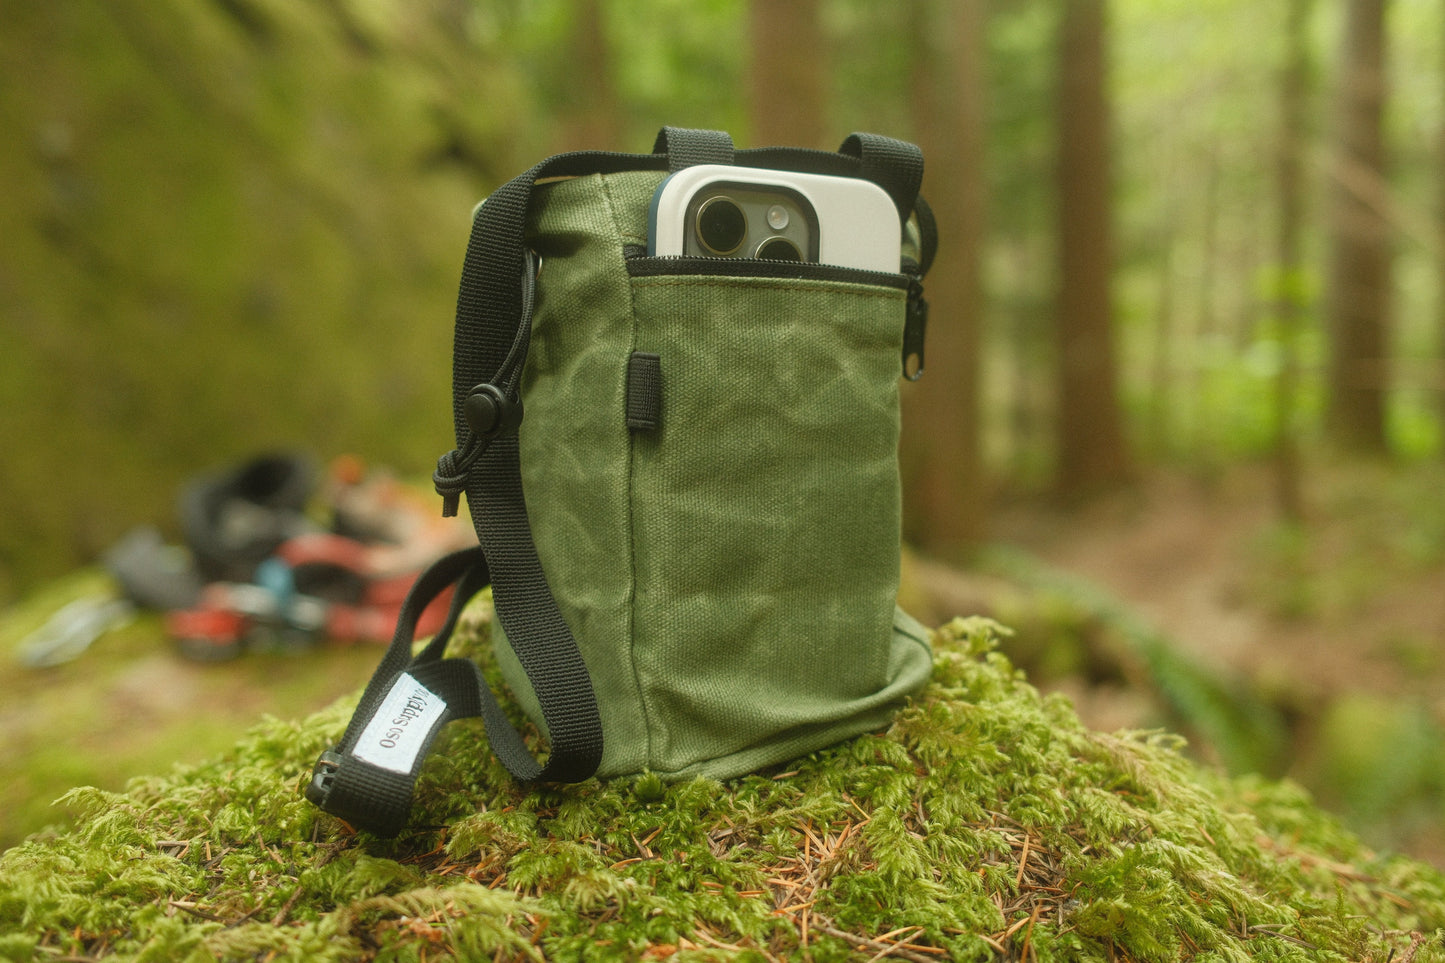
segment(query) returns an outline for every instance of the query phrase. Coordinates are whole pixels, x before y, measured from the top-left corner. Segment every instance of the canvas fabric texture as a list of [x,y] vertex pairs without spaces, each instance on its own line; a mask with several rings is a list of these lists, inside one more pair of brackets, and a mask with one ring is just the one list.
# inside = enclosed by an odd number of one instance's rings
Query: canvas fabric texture
[[[704,274],[650,274],[645,249],[649,202],[664,173],[633,171],[579,177],[536,185],[526,237],[543,262],[522,389],[525,416],[518,439],[528,518],[548,583],[587,663],[606,736],[599,776],[651,771],[670,777],[730,778],[886,725],[902,699],[925,684],[931,664],[927,630],[895,606],[899,575],[900,487],[897,462],[899,361],[907,288],[861,272],[857,281],[801,264],[795,277],[756,277],[754,262],[737,261]],[[649,431],[627,425],[629,358],[634,351],[656,355],[661,377],[659,423]],[[498,623],[495,646],[508,684],[536,722],[543,723],[531,688]]]

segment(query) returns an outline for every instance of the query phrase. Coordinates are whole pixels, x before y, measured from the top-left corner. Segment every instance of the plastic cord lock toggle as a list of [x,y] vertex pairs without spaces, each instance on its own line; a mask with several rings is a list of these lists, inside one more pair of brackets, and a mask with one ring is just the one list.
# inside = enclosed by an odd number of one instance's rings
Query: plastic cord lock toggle
[[523,407],[520,399],[509,399],[505,390],[487,382],[474,387],[463,402],[463,416],[469,430],[460,450],[454,450],[441,457],[433,477],[434,488],[443,496],[443,517],[453,517],[457,514],[460,497],[472,467],[493,439],[506,432],[516,430],[522,421]]
[[492,384],[484,383],[473,388],[465,400],[463,406],[463,415],[475,439],[482,441],[488,441],[507,431],[514,430],[520,425],[523,415],[523,407],[520,399],[510,400],[503,390]]

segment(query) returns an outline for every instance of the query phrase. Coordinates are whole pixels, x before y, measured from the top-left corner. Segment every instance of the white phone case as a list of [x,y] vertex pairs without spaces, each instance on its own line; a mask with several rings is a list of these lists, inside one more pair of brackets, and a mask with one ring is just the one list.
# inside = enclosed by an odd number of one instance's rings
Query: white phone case
[[674,173],[661,184],[653,198],[649,221],[649,255],[674,256],[684,254],[687,209],[694,195],[705,186],[719,182],[743,184],[762,188],[777,187],[795,190],[812,205],[817,220],[818,260],[820,264],[892,273],[900,271],[901,227],[897,209],[889,195],[874,182],[855,178],[722,165],[695,165]]

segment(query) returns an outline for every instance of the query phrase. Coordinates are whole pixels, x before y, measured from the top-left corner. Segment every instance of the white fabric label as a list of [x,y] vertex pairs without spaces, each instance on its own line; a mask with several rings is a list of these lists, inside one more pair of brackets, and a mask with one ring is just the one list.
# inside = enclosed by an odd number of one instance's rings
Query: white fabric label
[[407,673],[403,673],[397,680],[362,733],[352,753],[354,757],[386,770],[401,774],[409,774],[428,735],[446,708],[446,702]]

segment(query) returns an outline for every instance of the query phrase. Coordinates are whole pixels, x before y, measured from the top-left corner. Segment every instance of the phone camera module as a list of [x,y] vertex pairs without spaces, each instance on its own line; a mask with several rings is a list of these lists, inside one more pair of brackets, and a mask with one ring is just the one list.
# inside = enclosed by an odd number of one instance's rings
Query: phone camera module
[[758,247],[755,256],[760,259],[801,262],[803,258],[801,251],[792,241],[782,237],[774,237],[765,241]]
[[707,200],[699,209],[696,224],[697,236],[704,247],[714,255],[727,256],[737,251],[744,241],[747,230],[746,216],[739,205],[726,196],[717,196]]

